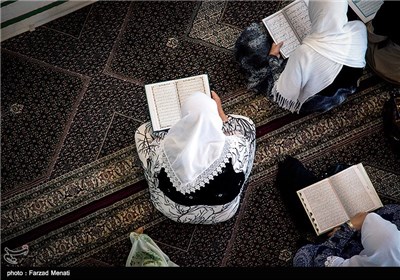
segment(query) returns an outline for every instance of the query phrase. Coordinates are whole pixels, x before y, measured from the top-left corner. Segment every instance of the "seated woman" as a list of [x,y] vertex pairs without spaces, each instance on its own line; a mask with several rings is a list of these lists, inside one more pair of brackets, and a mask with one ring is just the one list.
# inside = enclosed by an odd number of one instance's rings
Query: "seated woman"
[[380,266],[400,267],[400,205],[396,204],[389,204],[380,209],[375,212],[368,213],[364,212],[359,213],[352,217],[349,223],[344,224],[333,231],[328,240],[320,244],[309,244],[302,247],[298,250],[293,260],[293,265],[297,267],[353,267]]
[[239,205],[241,192],[252,168],[255,150],[255,125],[249,118],[236,115],[226,115],[222,108],[220,99],[216,93],[212,91],[212,99],[203,93],[197,92],[187,98],[182,105],[181,112],[182,118],[166,132],[156,134],[152,130],[151,123],[145,123],[138,128],[135,134],[135,141],[139,157],[145,170],[145,176],[148,183],[151,199],[156,209],[172,220],[183,223],[202,224],[212,224],[229,220],[236,212]]
[[368,37],[367,64],[381,77],[391,83],[396,85],[400,85],[400,30],[398,26],[398,13],[400,9],[400,2],[396,1],[385,1],[380,8],[373,20],[367,23]]
[[[297,252],[293,260],[293,265],[297,267],[318,267],[341,266],[400,266],[400,205],[396,204],[388,204],[374,212],[368,213],[363,212],[357,214],[350,219],[350,223],[345,223],[327,235],[320,236],[327,239],[323,241],[318,240],[317,244],[307,244],[301,247]],[[279,163],[277,178],[277,184],[284,203],[300,234],[312,233],[313,231],[311,224],[297,196],[296,191],[320,180],[297,159],[289,156]],[[345,165],[337,165],[330,168],[324,176],[330,176],[348,167]]]
[[280,58],[280,48],[283,42],[274,44],[265,27],[262,23],[254,23],[244,30],[238,39],[235,46],[235,57],[248,82],[248,88],[265,95],[283,108],[298,113],[322,112],[327,111],[342,103],[348,96],[356,91],[359,79],[365,66],[365,54],[367,47],[367,34],[365,25],[360,21],[348,21],[347,15],[348,5],[346,0],[339,0],[317,1],[309,0],[309,14],[311,22],[311,32],[304,39],[301,45],[291,54],[289,58],[284,60]]

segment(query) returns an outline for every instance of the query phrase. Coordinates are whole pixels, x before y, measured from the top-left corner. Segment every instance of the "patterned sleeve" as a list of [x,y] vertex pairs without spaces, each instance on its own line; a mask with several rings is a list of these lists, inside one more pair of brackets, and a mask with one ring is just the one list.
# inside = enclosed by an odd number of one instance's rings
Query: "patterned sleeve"
[[224,123],[222,130],[226,136],[236,136],[237,142],[237,147],[233,156],[233,165],[235,170],[245,172],[246,181],[251,171],[254,159],[255,150],[256,146],[256,131],[254,122],[249,118],[240,115],[228,114],[228,121]]
[[135,138],[136,148],[140,161],[142,162],[143,168],[147,169],[148,162],[151,158],[155,156],[155,152],[157,148],[166,135],[166,131],[158,132],[154,132],[150,122],[148,122],[143,124],[136,130],[135,134]]
[[250,118],[238,115],[230,114],[228,114],[228,121],[224,122],[223,127],[222,129],[225,135],[229,136],[233,135],[242,136],[247,140],[251,142],[256,140],[255,139],[256,135],[255,134],[255,124]]
[[246,77],[248,89],[251,89],[257,93],[265,95],[269,97],[275,82],[278,80],[280,73],[282,73],[286,65],[287,59],[279,59],[275,56],[268,55],[270,51],[272,40],[265,26],[262,22],[254,22],[243,30],[235,44],[235,58],[238,63],[241,70]]
[[268,89],[267,93],[270,95],[273,87],[278,80],[281,74],[285,68],[287,60],[282,60],[277,57],[273,55],[268,55],[268,57],[267,57],[271,73],[272,74],[268,76],[269,81],[268,82]]
[[276,82],[283,71],[285,67],[285,63],[277,57],[273,55],[268,55],[268,59],[269,65],[270,66],[273,79],[274,82]]
[[346,224],[343,224],[338,231],[336,231],[334,235],[320,245],[317,253],[315,257],[314,261],[317,266],[329,266],[333,256],[341,256],[343,251],[351,238],[356,232],[352,229]]

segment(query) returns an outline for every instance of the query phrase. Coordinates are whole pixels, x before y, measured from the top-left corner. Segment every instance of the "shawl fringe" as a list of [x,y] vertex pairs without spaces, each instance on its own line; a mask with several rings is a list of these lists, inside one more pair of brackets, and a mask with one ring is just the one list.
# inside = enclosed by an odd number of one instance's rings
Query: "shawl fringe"
[[287,99],[280,94],[276,89],[276,87],[274,87],[272,93],[273,91],[272,95],[273,101],[277,103],[280,108],[286,109],[292,112],[292,113],[295,112],[299,113],[299,111],[302,105],[298,100],[295,101]]

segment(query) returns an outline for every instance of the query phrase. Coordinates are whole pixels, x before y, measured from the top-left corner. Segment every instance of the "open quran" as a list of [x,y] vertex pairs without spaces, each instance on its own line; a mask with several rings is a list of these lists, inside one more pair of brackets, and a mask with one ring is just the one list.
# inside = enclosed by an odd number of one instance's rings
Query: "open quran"
[[373,19],[375,16],[377,12],[383,3],[383,0],[348,0],[348,4],[363,22],[366,23]]
[[277,12],[267,17],[262,20],[274,42],[277,43],[284,42],[280,50],[281,54],[283,58],[288,58],[293,51],[299,46],[306,35],[310,33],[311,29],[311,22],[309,16],[307,3],[303,0],[296,0]]
[[350,220],[351,217],[360,212],[370,212],[383,206],[381,201],[361,162],[359,163],[316,183],[297,191],[297,193],[312,224],[317,235],[322,234]]
[[211,97],[211,94],[208,77],[205,73],[201,75],[193,76],[185,78],[167,81],[145,85],[145,89],[149,110],[153,131],[167,130],[178,121],[181,119],[181,107],[185,99],[190,95],[196,92],[201,92]]

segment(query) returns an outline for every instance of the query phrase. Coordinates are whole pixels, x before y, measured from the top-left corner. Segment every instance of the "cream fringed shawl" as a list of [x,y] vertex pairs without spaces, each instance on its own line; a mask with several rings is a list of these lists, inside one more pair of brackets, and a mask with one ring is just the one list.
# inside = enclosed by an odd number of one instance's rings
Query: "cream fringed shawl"
[[291,55],[284,70],[272,90],[272,98],[279,106],[292,112],[298,112],[305,101],[325,88],[332,83],[344,65],[351,67],[360,68],[365,67],[365,54],[367,46],[367,39],[366,26],[360,21],[354,21],[348,22],[346,13],[348,8],[347,0],[315,1],[309,0],[309,13],[312,24],[311,33],[305,37],[302,43]]

